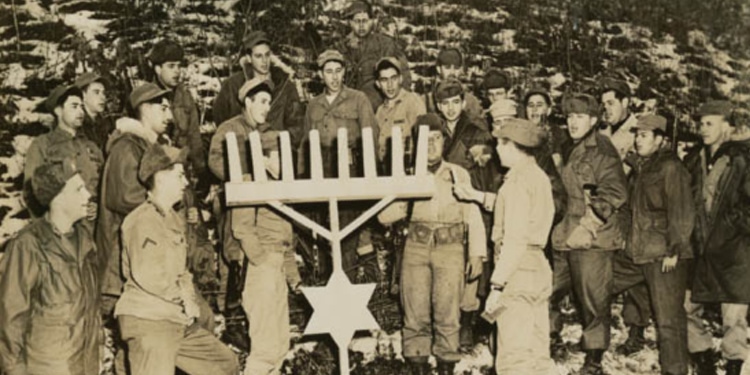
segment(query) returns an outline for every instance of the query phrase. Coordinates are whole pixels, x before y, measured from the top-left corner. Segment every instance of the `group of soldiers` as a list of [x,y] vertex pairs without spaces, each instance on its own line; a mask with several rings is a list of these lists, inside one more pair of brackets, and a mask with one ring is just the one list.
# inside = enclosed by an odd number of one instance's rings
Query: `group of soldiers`
[[[644,348],[643,330],[652,318],[656,324],[662,374],[685,375],[692,361],[700,375],[716,374],[711,334],[702,323],[703,305],[720,303],[723,333],[721,349],[727,374],[738,375],[749,350],[746,335],[750,284],[750,133],[735,124],[730,102],[709,100],[696,111],[702,142],[683,159],[676,156],[666,117],[632,113],[632,88],[623,80],[603,78],[595,94],[565,93],[560,110],[567,123],[551,123],[555,102],[548,87],[532,86],[516,97],[509,74],[490,69],[481,85],[481,101],[460,80],[466,64],[461,50],[446,47],[437,55],[435,84],[424,94],[413,93],[408,63],[398,40],[375,31],[372,7],[357,0],[345,11],[353,31],[333,49],[322,51],[316,62],[325,90],[305,104],[294,76],[272,64],[272,43],[264,32],[252,31],[244,38],[241,69],[224,81],[212,109],[218,127],[206,151],[200,137],[200,119],[193,98],[179,78],[185,52],[174,40],[159,41],[148,54],[153,79],[131,90],[128,115],[113,122],[105,118],[107,79],[90,72],[53,90],[42,106],[56,118],[53,128],[33,141],[26,156],[24,201],[34,219],[8,243],[0,265],[0,367],[7,375],[99,373],[102,324],[114,329],[117,374],[174,374],[176,367],[189,374],[238,374],[240,366],[234,353],[214,335],[214,310],[244,310],[251,346],[243,374],[279,374],[290,345],[288,292],[298,292],[302,282],[294,253],[301,229],[270,207],[225,207],[219,194],[214,205],[220,247],[219,274],[243,283],[241,298],[211,307],[202,296],[194,279],[199,272],[214,273],[214,249],[198,206],[196,189],[209,173],[222,182],[228,181],[225,135],[234,132],[241,155],[249,155],[247,134],[259,131],[268,178],[280,178],[279,133],[286,130],[296,150],[296,172],[301,179],[310,176],[308,131],[318,130],[326,177],[336,177],[337,131],[348,129],[351,177],[362,177],[361,135],[372,134],[381,174],[388,174],[391,128],[398,127],[414,141],[417,127],[429,127],[427,161],[437,189],[431,199],[395,201],[342,245],[343,266],[348,271],[375,248],[375,231],[399,226],[405,247],[399,256],[397,288],[403,313],[403,354],[413,375],[432,374],[429,357],[436,357],[438,375],[452,374],[462,352],[477,343],[480,318],[494,324],[495,371],[499,374],[556,374],[550,350],[562,345],[559,305],[568,296],[577,304],[583,330],[581,345],[586,357],[580,375],[604,374],[601,358],[610,345],[611,303],[615,295],[628,291],[623,315],[630,337],[617,351],[627,355]],[[343,226],[355,219],[364,208],[347,202],[340,213]],[[242,158],[243,178],[253,180],[246,156]],[[319,223],[329,219],[312,209],[309,215]]]

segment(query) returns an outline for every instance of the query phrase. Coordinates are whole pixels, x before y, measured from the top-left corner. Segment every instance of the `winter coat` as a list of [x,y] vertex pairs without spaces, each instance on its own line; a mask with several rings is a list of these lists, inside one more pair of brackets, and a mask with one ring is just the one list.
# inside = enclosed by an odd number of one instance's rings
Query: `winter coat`
[[[289,131],[293,149],[298,147],[303,136],[303,124],[304,108],[300,100],[298,91],[294,82],[288,74],[278,67],[272,66],[270,70],[271,80],[274,84],[271,107],[266,120],[272,129],[280,131]],[[243,58],[240,62],[242,69],[223,81],[221,89],[214,101],[213,108],[213,118],[216,125],[220,125],[243,112],[243,104],[238,98],[239,90],[244,83],[254,77],[254,73],[248,61]]]
[[[496,193],[499,188],[500,176],[499,166],[492,147],[494,140],[481,119],[473,116],[464,111],[460,116],[452,135],[446,139],[444,145],[443,158],[450,163],[457,164],[470,172],[473,188],[485,192]],[[483,162],[478,162],[479,158]]]
[[627,182],[618,153],[609,139],[594,130],[573,147],[562,169],[561,177],[568,196],[566,213],[561,222],[556,225],[552,233],[553,248],[557,250],[572,250],[567,244],[568,239],[576,227],[582,224],[583,217],[604,222],[596,230],[596,234],[591,247],[584,250],[599,251],[612,251],[624,248],[628,222],[627,210],[622,209],[627,200]]
[[145,150],[152,144],[156,143],[157,137],[155,133],[149,132],[136,120],[124,118],[117,121],[117,128],[110,138],[107,147],[108,158],[105,164],[101,186],[101,198],[97,223],[96,240],[101,257],[102,287],[102,293],[110,295],[119,296],[121,292],[123,281],[120,270],[121,246],[119,230],[124,218],[134,209],[146,200],[146,190],[138,178],[138,167]]
[[97,266],[96,251],[90,227],[79,223],[74,226],[74,237],[68,239],[58,233],[45,216],[34,220],[10,240],[5,254],[0,264],[0,367],[7,375],[22,374],[77,375],[99,374],[99,337],[101,328],[99,314],[99,295],[96,274]]
[[[694,301],[707,303],[718,302],[749,304],[750,300],[750,147],[746,141],[729,141],[720,146],[714,155],[709,157],[705,149],[698,149],[686,156],[685,163],[691,175],[691,184],[697,215],[693,237],[693,243],[696,254],[692,295]],[[710,208],[706,199],[706,186],[708,181],[716,181]],[[711,173],[719,173],[713,177]]]
[[103,153],[110,134],[114,131],[114,123],[111,117],[106,117],[102,114],[95,119],[90,116],[86,113],[82,127],[80,128],[80,132],[89,140],[98,146],[100,151]]
[[690,187],[690,175],[680,160],[668,149],[661,149],[649,158],[638,158],[629,178],[629,204],[632,220],[631,228],[626,247],[626,255],[637,264],[643,264],[659,261],[663,258],[678,255],[679,259],[689,259],[693,257],[690,239],[695,219],[695,209]]

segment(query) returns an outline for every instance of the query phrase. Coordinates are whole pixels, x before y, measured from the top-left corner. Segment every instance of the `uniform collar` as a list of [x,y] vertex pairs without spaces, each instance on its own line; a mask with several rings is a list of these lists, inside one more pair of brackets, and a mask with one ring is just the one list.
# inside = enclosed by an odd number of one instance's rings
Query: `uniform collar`
[[404,101],[405,97],[405,89],[403,88],[402,87],[396,97],[391,100],[385,100],[382,105],[386,108],[390,109],[392,108],[396,105]]

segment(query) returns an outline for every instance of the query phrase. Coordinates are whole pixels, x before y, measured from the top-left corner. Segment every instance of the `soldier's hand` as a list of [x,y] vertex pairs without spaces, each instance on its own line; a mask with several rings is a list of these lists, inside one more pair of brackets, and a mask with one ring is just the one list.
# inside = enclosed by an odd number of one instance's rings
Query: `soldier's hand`
[[187,220],[188,224],[197,224],[199,220],[198,213],[198,209],[195,207],[189,207],[187,211]]
[[467,281],[472,281],[480,276],[482,272],[483,268],[483,261],[481,257],[477,257],[471,256],[466,264],[466,268],[465,272]]
[[502,304],[501,302],[502,292],[497,290],[492,290],[488,296],[485,302],[485,307],[484,311],[481,316],[486,320],[492,324],[496,320],[497,314],[500,309]]
[[678,255],[674,255],[672,256],[663,258],[662,263],[662,271],[663,273],[667,273],[673,270],[676,266],[678,259]]
[[191,318],[189,325],[186,327],[185,331],[184,336],[187,336],[195,332],[200,328],[200,324],[196,318]]
[[98,208],[98,204],[95,202],[89,202],[87,206],[87,218],[89,221],[93,221],[97,218]]
[[567,246],[573,249],[587,249],[591,248],[594,238],[593,234],[587,229],[580,225],[577,225],[571,233],[566,242]]

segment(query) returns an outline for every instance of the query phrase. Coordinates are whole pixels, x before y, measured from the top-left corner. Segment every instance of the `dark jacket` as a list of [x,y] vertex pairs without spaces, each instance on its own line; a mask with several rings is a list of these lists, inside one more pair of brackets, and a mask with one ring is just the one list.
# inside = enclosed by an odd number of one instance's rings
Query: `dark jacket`
[[79,131],[89,140],[97,145],[102,153],[104,152],[109,136],[114,130],[114,122],[112,118],[104,115],[104,114],[99,115],[95,120],[87,113],[86,113],[82,127]]
[[[693,242],[696,253],[694,276],[692,288],[692,299],[697,302],[750,303],[750,146],[744,142],[731,141],[720,146],[715,155],[708,157],[706,150],[699,148],[686,157],[685,162],[691,176],[692,191],[697,213]],[[720,172],[711,207],[707,209],[704,197],[704,188],[709,177],[709,171]]]
[[[552,243],[555,250],[572,250],[567,246],[567,241],[574,229],[581,224],[581,219],[588,215],[593,215],[604,223],[596,229],[596,237],[589,251],[612,251],[624,248],[628,222],[628,213],[623,207],[627,201],[627,182],[618,153],[609,139],[594,130],[573,147],[562,169],[561,177],[567,193],[567,209],[562,221],[556,225],[552,233]],[[589,189],[591,197],[587,203],[585,189]]]
[[22,230],[10,242],[0,264],[0,368],[7,374],[53,374],[82,375],[97,374],[99,369],[99,337],[100,333],[99,296],[96,275],[97,264],[96,251],[89,226],[78,224],[74,226],[74,237],[66,241],[57,233],[46,218],[42,217],[34,220]]
[[101,198],[97,223],[96,242],[101,255],[102,293],[110,295],[119,296],[121,292],[123,281],[120,270],[120,256],[121,252],[120,227],[126,215],[146,200],[146,190],[137,177],[138,167],[143,154],[148,147],[155,142],[155,134],[148,134],[136,120],[130,119],[121,119],[107,146],[108,157],[102,174],[101,193]]
[[[279,68],[272,65],[270,72],[275,87],[272,96],[271,107],[266,120],[273,130],[284,131],[289,131],[293,148],[298,147],[303,137],[303,124],[304,108],[300,100],[296,85],[289,75]],[[243,105],[238,98],[239,89],[248,80],[253,78],[254,74],[251,66],[243,59],[240,63],[242,69],[223,81],[221,89],[214,101],[213,108],[213,119],[217,126],[242,113]]]
[[[445,140],[443,156],[446,161],[460,166],[469,171],[474,189],[485,192],[496,193],[501,182],[499,164],[492,147],[494,140],[481,119],[471,115],[464,111],[460,116],[457,124],[452,135]],[[476,158],[472,153],[472,149],[484,156],[485,163],[477,163]]]
[[630,174],[629,187],[631,222],[631,229],[626,246],[626,255],[637,264],[644,264],[658,261],[665,257],[676,255],[681,259],[689,259],[693,257],[690,238],[694,226],[695,210],[690,188],[690,175],[679,159],[668,149],[661,149],[649,158],[639,158]]

